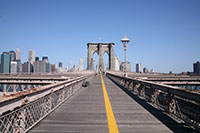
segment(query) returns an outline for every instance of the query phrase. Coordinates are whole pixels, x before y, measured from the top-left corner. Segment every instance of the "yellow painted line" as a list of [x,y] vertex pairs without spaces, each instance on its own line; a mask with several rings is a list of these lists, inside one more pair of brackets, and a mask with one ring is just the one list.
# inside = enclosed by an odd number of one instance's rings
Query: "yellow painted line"
[[108,123],[109,133],[117,133],[119,132],[118,129],[114,115],[112,109],[109,99],[106,88],[104,82],[102,75],[101,75],[102,89],[103,87],[104,100],[106,109],[107,119]]

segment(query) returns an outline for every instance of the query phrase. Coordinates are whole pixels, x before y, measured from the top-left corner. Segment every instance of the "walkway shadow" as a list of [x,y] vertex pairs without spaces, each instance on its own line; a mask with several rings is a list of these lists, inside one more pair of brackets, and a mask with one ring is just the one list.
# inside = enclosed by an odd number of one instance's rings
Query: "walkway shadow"
[[195,133],[199,131],[193,130],[193,129],[188,127],[187,125],[183,123],[179,123],[170,117],[166,114],[165,115],[164,111],[160,110],[149,104],[144,100],[140,98],[136,95],[131,92],[122,86],[115,82],[115,81],[108,77],[112,82],[113,82],[120,88],[135,101],[141,105],[143,107],[155,117],[165,125],[173,132],[178,133]]

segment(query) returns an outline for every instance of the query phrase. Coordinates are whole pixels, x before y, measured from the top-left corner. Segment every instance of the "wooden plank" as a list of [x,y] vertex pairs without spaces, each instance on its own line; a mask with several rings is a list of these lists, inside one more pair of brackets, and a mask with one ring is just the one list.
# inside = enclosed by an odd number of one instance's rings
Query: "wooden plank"
[[66,132],[64,133],[71,132],[88,133],[103,132],[107,133],[108,131],[107,121],[105,108],[103,94],[101,82],[100,77],[96,77],[93,81],[88,88],[82,88],[72,97],[65,102],[56,110],[43,120],[30,131],[31,133],[34,132],[42,133],[45,132]]

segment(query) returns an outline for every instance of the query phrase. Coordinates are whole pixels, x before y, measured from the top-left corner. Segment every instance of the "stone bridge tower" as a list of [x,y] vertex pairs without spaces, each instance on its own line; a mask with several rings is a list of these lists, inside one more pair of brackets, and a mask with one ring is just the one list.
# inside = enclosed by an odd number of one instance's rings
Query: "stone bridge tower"
[[88,48],[87,63],[87,68],[88,70],[92,70],[93,68],[93,56],[95,52],[98,54],[99,58],[98,63],[97,70],[102,71],[104,67],[104,65],[103,56],[105,52],[108,54],[109,58],[109,70],[114,70],[114,43],[89,43],[87,44]]

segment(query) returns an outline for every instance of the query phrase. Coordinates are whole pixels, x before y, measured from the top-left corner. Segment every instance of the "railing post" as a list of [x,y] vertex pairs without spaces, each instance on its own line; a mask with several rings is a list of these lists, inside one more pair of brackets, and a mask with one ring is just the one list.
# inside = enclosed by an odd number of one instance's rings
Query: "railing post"
[[176,115],[177,113],[177,102],[174,96],[172,95],[171,94],[169,101],[170,101],[169,106],[169,112],[172,114]]
[[[145,85],[140,84],[138,88],[137,86],[137,95],[142,96],[142,89],[143,91],[145,89]],[[145,97],[145,95],[143,95],[144,99]]]
[[144,99],[145,97],[145,87],[144,85],[141,89],[140,94]]
[[155,89],[153,89],[151,100],[152,103],[158,104],[158,98],[160,94],[160,91]]
[[59,91],[58,103],[61,103],[64,99],[64,89],[63,89]]
[[141,84],[135,83],[133,87],[133,91],[134,93],[138,92],[138,88],[139,88]]

